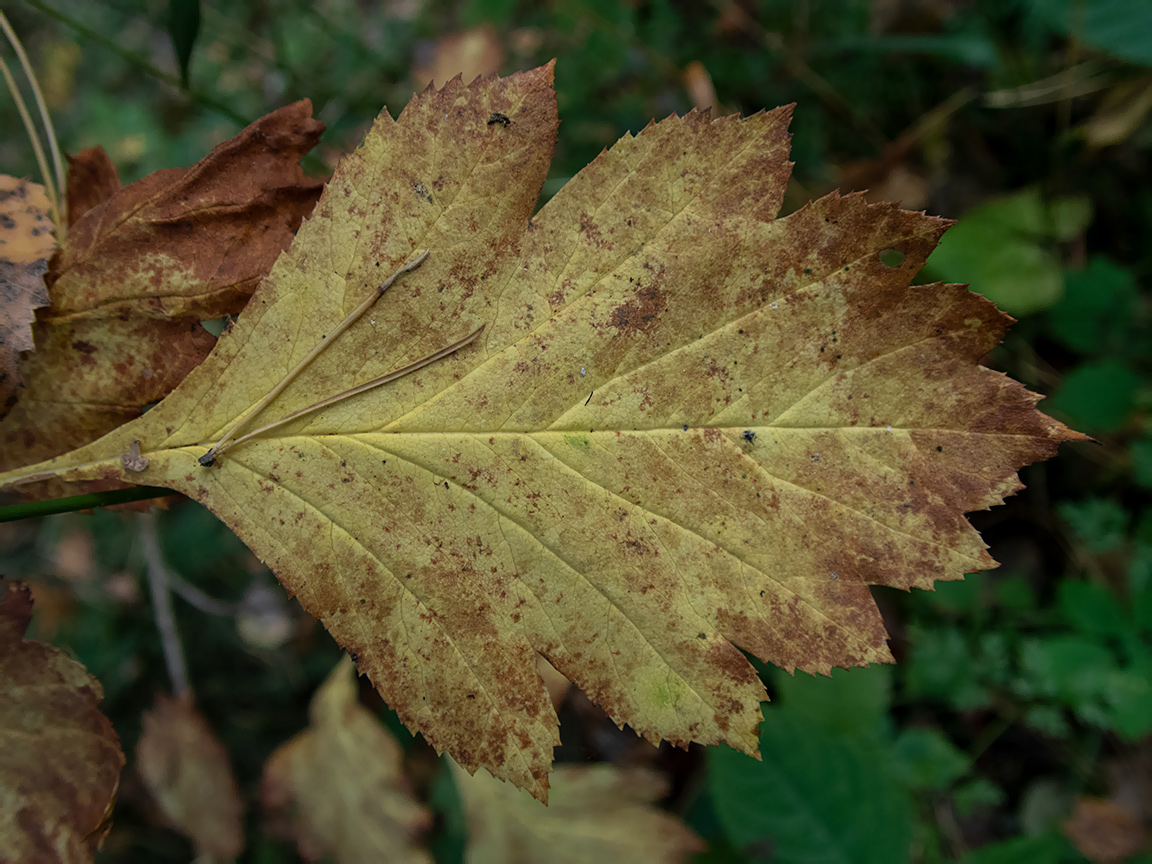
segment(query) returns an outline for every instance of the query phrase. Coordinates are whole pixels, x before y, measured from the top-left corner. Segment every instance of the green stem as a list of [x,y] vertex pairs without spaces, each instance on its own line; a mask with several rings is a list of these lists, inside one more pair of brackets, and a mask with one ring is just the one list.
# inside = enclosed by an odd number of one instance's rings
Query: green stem
[[129,488],[106,491],[43,501],[21,503],[0,507],[0,522],[5,522],[126,503],[177,494],[172,490],[162,487],[136,486]]

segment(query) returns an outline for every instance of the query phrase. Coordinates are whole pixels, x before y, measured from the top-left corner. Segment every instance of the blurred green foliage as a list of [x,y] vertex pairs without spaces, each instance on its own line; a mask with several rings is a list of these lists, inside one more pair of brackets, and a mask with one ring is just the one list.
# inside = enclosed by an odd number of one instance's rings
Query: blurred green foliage
[[[765,706],[761,763],[724,749],[656,756],[675,779],[668,803],[711,844],[701,862],[1083,862],[1061,830],[1078,795],[1112,796],[1116,778],[1148,756],[1152,721],[1152,341],[1149,337],[1152,198],[1146,175],[1152,132],[1143,95],[1152,61],[1152,6],[1142,0],[890,0],[635,0],[631,1],[405,0],[382,5],[343,0],[246,0],[222,5],[171,0],[29,0],[5,10],[31,50],[66,151],[102,143],[128,182],[158,168],[190,164],[249,120],[291,100],[310,97],[329,130],[308,170],[323,173],[355,143],[384,103],[394,115],[428,81],[417,73],[435,58],[440,36],[489,25],[502,45],[504,73],[555,58],[561,130],[546,197],[625,132],[693,106],[684,70],[702,63],[724,110],[748,113],[796,101],[789,209],[834,187],[866,186],[957,220],[923,278],[963,281],[1022,319],[988,361],[1050,399],[1043,407],[1100,442],[1066,447],[1060,459],[1025,471],[1029,492],[974,518],[1003,569],[910,595],[877,590],[899,666],[837,672],[829,680],[763,670],[775,702]],[[67,602],[37,620],[104,682],[106,708],[131,755],[143,710],[167,684],[158,640],[139,584],[143,564],[130,514],[102,512],[51,518],[5,533],[1,565],[10,574],[37,576]],[[293,633],[280,647],[253,647],[230,616],[210,615],[177,601],[197,702],[229,749],[247,801],[256,802],[261,765],[272,749],[306,724],[306,702],[339,653],[325,633],[284,606]],[[165,552],[183,579],[221,600],[238,605],[269,578],[214,517],[184,501],[161,518]],[[129,772],[103,860],[189,860],[187,842],[157,825]],[[438,862],[462,860],[466,835],[452,781],[418,739],[402,735],[420,790],[438,815],[432,843]],[[613,728],[568,708],[563,714],[564,758],[624,758]],[[76,582],[60,578],[60,547],[78,530],[95,538],[93,576]],[[249,815],[249,862],[293,861],[294,849],[264,836],[255,812]],[[13,131],[0,142],[0,169],[36,175],[27,143]],[[1094,127],[1123,120],[1109,147],[1092,144]],[[11,104],[2,103],[4,129],[19,129]]]

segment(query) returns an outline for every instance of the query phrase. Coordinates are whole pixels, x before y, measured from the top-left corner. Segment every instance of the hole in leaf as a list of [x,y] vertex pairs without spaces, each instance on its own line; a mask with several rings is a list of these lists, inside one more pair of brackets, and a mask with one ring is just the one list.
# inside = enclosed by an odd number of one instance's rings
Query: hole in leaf
[[891,268],[896,267],[903,263],[906,257],[905,253],[895,248],[890,248],[879,251],[878,255],[879,259],[886,267]]

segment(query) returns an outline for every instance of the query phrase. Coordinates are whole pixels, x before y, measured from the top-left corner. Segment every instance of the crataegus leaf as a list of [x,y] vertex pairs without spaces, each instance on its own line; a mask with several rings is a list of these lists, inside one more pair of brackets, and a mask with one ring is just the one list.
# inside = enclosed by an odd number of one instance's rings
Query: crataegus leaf
[[[962,286],[909,286],[947,222],[832,194],[783,219],[775,219],[789,175],[787,108],[745,118],[670,117],[604,152],[529,221],[557,129],[550,68],[419,94],[396,121],[382,113],[360,149],[343,161],[313,214],[230,333],[172,395],[142,418],[72,455],[0,476],[0,484],[41,476],[122,478],[179,489],[209,507],[237,532],[349,651],[403,721],[470,771],[481,765],[543,798],[558,722],[535,666],[538,652],[614,717],[651,741],[723,743],[754,754],[764,687],[738,647],[783,667],[818,672],[891,660],[869,583],[918,588],[995,565],[963,512],[989,507],[1020,487],[1015,470],[1077,435],[1035,410],[1036,396],[977,362],[1001,339],[1008,319]],[[383,387],[346,393],[439,355],[439,359]],[[148,465],[127,475],[123,463],[137,447]],[[878,254],[893,247],[905,255],[900,266],[886,267]]]
[[343,864],[372,861],[429,864],[432,858],[413,842],[430,826],[431,816],[412,796],[402,771],[402,756],[399,746],[375,716],[358,702],[356,678],[351,662],[344,660],[335,668],[313,698],[310,708],[310,726],[273,752],[265,766],[262,795],[264,808],[279,833],[296,841],[302,856],[308,860],[331,860]]
[[16,402],[22,381],[18,360],[20,352],[34,348],[31,325],[35,318],[35,310],[50,302],[44,279],[49,259],[55,247],[48,201],[42,185],[0,174],[0,418],[4,417]]
[[159,696],[153,709],[143,715],[141,736],[136,748],[137,767],[146,787],[164,815],[176,829],[191,839],[199,857],[209,861],[235,859],[244,849],[244,838],[242,821],[243,807],[227,754],[202,715],[196,711],[188,697],[172,698]]
[[0,863],[51,864],[92,861],[107,828],[124,760],[115,731],[97,706],[103,696],[101,685],[82,666],[59,649],[23,638],[32,615],[29,589],[17,581],[0,583]]
[[[316,201],[322,184],[303,175],[298,162],[318,139],[324,125],[311,118],[311,104],[304,100],[261,118],[189,169],[165,169],[121,189],[109,160],[96,147],[71,160],[68,188],[69,216],[86,209],[72,225],[48,273],[51,307],[40,312],[35,328],[36,350],[19,361],[25,388],[14,410],[0,424],[0,467],[7,468],[59,454],[95,439],[140,414],[146,406],[163,398],[207,355],[215,341],[199,320],[238,313]],[[85,491],[44,483],[32,493],[40,497]]]
[[609,765],[557,767],[551,777],[550,799],[547,808],[524,791],[498,781],[484,770],[471,776],[453,763],[453,772],[467,816],[468,828],[467,864],[529,864],[546,861],[556,864],[616,864],[682,862],[704,847],[700,839],[680,821],[655,807],[653,803],[667,792],[667,784],[659,775],[641,768],[620,768]]

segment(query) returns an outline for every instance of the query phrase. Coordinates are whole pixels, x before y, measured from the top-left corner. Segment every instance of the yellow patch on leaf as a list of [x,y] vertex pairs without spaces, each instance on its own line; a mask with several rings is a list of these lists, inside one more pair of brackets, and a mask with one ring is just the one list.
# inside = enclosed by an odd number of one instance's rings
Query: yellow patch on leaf
[[32,328],[36,309],[48,304],[49,297],[44,278],[50,257],[56,245],[49,213],[49,205],[43,186],[6,175],[0,175],[0,420],[4,417],[16,402],[23,383],[18,361],[20,352],[34,348]]
[[[909,284],[949,223],[854,196],[829,195],[784,218],[776,218],[788,178],[788,109],[714,120],[696,113],[655,123],[604,152],[533,217],[557,128],[551,68],[422,92],[395,121],[383,112],[359,149],[343,161],[314,212],[214,353],[157,408],[87,448],[1,477],[0,484],[47,473],[64,479],[113,478],[176,488],[206,505],[236,531],[349,652],[406,724],[470,771],[481,766],[544,799],[558,721],[535,665],[537,652],[614,717],[651,741],[724,743],[754,755],[764,687],[739,648],[786,668],[816,672],[892,660],[869,583],[921,588],[995,565],[963,513],[990,506],[1020,487],[1015,471],[1078,435],[1035,410],[1037,396],[977,363],[1001,339],[1009,320],[963,286]],[[484,327],[475,341],[389,384],[314,407],[454,345]],[[119,459],[136,439],[149,466],[128,477]],[[428,257],[379,296],[378,287],[425,251]],[[905,256],[897,267],[880,260],[890,248]]]

